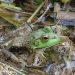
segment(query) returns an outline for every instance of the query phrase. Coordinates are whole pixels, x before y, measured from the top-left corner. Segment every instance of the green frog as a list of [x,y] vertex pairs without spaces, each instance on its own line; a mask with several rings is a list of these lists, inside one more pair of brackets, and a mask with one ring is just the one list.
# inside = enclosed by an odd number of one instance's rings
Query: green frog
[[35,31],[32,31],[32,32],[29,37],[29,41],[28,39],[29,44],[32,49],[38,49],[43,48],[50,47],[59,43],[60,41],[60,39],[58,35],[54,33],[52,29],[48,26],[44,26],[46,27],[39,29]]

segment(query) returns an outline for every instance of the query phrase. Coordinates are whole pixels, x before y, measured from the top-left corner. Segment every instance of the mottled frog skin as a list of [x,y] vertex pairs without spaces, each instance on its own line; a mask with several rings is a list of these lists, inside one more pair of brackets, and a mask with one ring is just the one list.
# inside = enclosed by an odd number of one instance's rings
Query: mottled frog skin
[[49,26],[45,26],[44,28],[36,30],[37,31],[33,31],[29,37],[29,41],[28,41],[31,48],[36,49],[49,47],[54,45],[58,44],[60,40],[59,36],[55,34]]

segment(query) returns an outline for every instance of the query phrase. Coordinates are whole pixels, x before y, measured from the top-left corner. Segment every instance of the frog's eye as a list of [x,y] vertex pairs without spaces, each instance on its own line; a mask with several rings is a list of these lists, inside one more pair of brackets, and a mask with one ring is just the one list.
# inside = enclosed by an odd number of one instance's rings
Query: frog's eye
[[47,37],[43,37],[44,40],[47,40],[49,38]]
[[48,41],[49,37],[45,36],[41,39],[44,41]]

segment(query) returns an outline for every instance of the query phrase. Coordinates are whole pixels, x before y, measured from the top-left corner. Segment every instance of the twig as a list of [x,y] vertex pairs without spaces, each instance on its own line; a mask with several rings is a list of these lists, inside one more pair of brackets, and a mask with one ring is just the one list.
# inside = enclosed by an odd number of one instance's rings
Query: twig
[[42,7],[44,4],[44,2],[42,2],[42,3],[32,15],[27,21],[29,23],[31,23],[32,20]]
[[[18,71],[18,68],[11,66],[4,62],[4,63],[0,61],[0,64],[5,65],[15,71],[23,75],[27,75],[22,72],[21,73],[19,69]],[[0,60],[2,60],[1,58]],[[15,70],[15,68],[16,68],[16,69]]]
[[34,24],[41,21],[41,20],[45,15],[48,11],[51,6],[52,6],[51,3],[47,6],[47,7],[45,11],[38,19],[38,20],[33,23]]

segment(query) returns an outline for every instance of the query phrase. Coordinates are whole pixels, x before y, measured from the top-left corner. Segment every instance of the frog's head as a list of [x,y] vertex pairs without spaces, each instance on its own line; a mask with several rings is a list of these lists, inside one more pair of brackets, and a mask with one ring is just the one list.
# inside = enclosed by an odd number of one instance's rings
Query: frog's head
[[36,30],[37,31],[33,31],[29,37],[29,43],[31,47],[31,48],[35,49],[48,47],[52,46],[58,43],[59,43],[59,38],[55,33],[54,34],[52,30],[49,26],[45,26],[44,28]]

